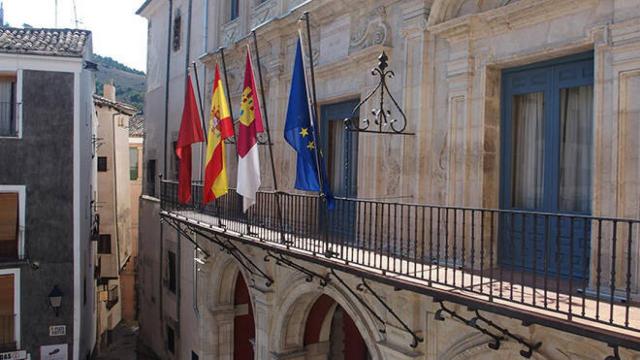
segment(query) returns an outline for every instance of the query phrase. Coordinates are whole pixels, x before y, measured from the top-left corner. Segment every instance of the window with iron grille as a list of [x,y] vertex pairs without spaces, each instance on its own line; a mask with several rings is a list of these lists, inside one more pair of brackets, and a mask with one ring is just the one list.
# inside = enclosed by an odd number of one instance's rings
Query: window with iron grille
[[0,75],[0,136],[7,137],[14,137],[18,136],[17,112],[16,99],[16,85],[17,81],[15,75]]
[[99,240],[98,243],[98,253],[101,254],[111,254],[111,235],[109,234],[100,234]]

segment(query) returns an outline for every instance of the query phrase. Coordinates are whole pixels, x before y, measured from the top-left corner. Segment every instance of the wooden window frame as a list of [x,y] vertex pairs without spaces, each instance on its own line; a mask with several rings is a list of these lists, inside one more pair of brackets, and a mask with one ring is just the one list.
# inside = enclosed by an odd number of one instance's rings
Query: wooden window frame
[[18,195],[18,259],[23,259],[25,254],[25,249],[26,233],[25,229],[26,209],[26,186],[22,185],[0,185],[0,193],[17,193]]

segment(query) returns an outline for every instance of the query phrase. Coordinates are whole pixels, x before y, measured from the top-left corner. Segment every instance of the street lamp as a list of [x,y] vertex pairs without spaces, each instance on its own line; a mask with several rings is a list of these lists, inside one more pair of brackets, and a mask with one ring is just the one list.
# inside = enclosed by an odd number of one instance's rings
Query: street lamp
[[59,310],[61,306],[62,297],[63,295],[62,291],[58,288],[58,285],[55,285],[51,291],[48,296],[49,304],[54,310],[56,317],[59,315]]

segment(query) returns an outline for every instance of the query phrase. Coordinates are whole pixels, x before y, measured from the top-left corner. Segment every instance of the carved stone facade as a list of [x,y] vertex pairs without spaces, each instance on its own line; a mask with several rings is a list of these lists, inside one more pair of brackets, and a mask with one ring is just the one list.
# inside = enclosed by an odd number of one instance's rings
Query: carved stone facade
[[[293,191],[296,157],[282,137],[297,33],[303,11],[310,11],[319,106],[364,98],[377,81],[369,72],[384,49],[397,76],[388,83],[407,116],[409,136],[384,136],[361,134],[358,139],[357,194],[360,198],[458,206],[500,208],[502,71],[591,50],[594,60],[594,155],[591,209],[594,215],[640,218],[640,149],[639,139],[640,108],[634,98],[640,90],[640,7],[637,0],[352,0],[268,0],[264,2],[241,0],[240,18],[226,23],[225,8],[210,0],[207,10],[194,6],[194,14],[209,13],[208,33],[200,16],[194,16],[191,25],[206,41],[194,40],[190,57],[198,61],[206,115],[214,67],[220,60],[219,46],[225,48],[232,108],[237,113],[243,79],[245,48],[251,43],[250,30],[256,26],[279,190]],[[409,326],[426,339],[416,349],[410,348],[411,338],[368,293],[363,299],[389,323],[386,334],[379,332],[377,320],[342,285],[334,281],[324,288],[316,280],[307,283],[299,272],[263,261],[266,252],[254,247],[238,245],[276,281],[268,288],[262,278],[246,272],[237,262],[213,246],[205,245],[212,256],[204,266],[193,263],[193,246],[166,225],[159,225],[159,205],[147,197],[142,203],[140,243],[163,241],[163,249],[174,249],[179,255],[180,292],[177,296],[158,288],[160,255],[142,255],[143,289],[142,333],[149,337],[166,335],[157,316],[180,321],[179,347],[175,354],[169,354],[157,340],[148,341],[164,358],[189,358],[192,351],[202,359],[233,359],[233,283],[241,275],[249,286],[255,322],[255,359],[322,359],[329,355],[304,346],[300,330],[316,298],[323,294],[333,299],[354,321],[373,359],[515,359],[521,347],[513,341],[504,342],[497,352],[487,348],[488,338],[468,327],[449,319],[443,322],[433,319],[438,306],[432,298],[378,284],[372,285]],[[530,341],[543,343],[534,359],[602,359],[611,354],[607,344],[539,325],[526,326],[508,317],[488,315],[494,321]],[[161,171],[164,117],[157,111],[165,106],[158,89],[148,91],[145,108],[147,132],[144,161],[155,158]],[[174,54],[171,61],[178,64],[170,75],[169,134],[178,131],[184,80],[184,54]],[[163,48],[157,43],[167,11],[165,2],[153,1],[142,13],[153,23],[150,49]],[[267,147],[261,146],[263,189],[273,189]],[[228,147],[229,184],[236,184],[234,147]],[[194,179],[199,181],[200,147],[194,146]],[[622,358],[640,359],[640,354],[621,349]],[[309,262],[303,265],[323,275],[327,270]],[[345,281],[355,287],[359,279],[345,274]],[[162,60],[149,56],[150,68],[162,64]],[[640,258],[639,243],[631,249],[634,258]],[[459,305],[454,310],[470,318],[466,309]],[[640,265],[635,261],[635,279],[640,278]],[[150,84],[162,84],[165,78],[148,80]],[[369,114],[372,106],[365,105],[360,114]],[[626,257],[625,249],[618,249],[618,259]],[[174,6],[184,6],[188,0],[176,0]],[[640,284],[633,283],[634,299]],[[613,265],[602,263],[604,273]],[[163,226],[162,238],[156,230]]]

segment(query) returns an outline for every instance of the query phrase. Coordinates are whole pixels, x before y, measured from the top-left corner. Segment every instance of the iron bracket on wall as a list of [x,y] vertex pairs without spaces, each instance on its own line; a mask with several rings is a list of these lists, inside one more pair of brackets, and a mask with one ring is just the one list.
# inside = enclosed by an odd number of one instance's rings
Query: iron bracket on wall
[[617,345],[611,346],[611,345],[609,346],[613,348],[613,355],[608,356],[604,359],[607,360],[621,360],[619,353],[619,348]]
[[424,339],[416,334],[416,332],[411,329],[392,309],[369,285],[363,277],[361,283],[357,285],[356,290],[363,292],[367,291],[370,293],[376,298],[379,303],[383,305],[388,312],[395,318],[397,322],[401,324],[405,331],[411,335],[414,341],[409,345],[413,348],[416,348],[419,343],[424,341]]
[[162,216],[161,221],[162,223],[163,221],[172,227],[177,231],[184,237],[190,241],[198,250],[205,254],[206,258],[210,258],[210,254],[197,243],[191,236],[191,235],[186,232],[180,225],[180,223],[172,219],[163,217]]
[[[396,74],[391,70],[387,70],[388,64],[388,58],[384,50],[378,58],[378,65],[371,70],[371,75],[379,77],[378,83],[370,93],[359,103],[355,106],[350,117],[344,120],[346,130],[356,132],[399,135],[414,135],[414,133],[405,132],[407,125],[407,118],[404,112],[389,90],[387,83],[387,79],[393,78]],[[374,117],[373,122],[366,117],[359,122],[359,116],[360,108],[375,95],[378,89],[380,93],[377,108],[373,108],[371,112]],[[384,101],[387,95],[401,116],[401,119],[393,118],[390,110],[385,107]]]
[[292,261],[283,255],[281,254],[274,254],[268,250],[266,256],[265,254],[264,261],[269,262],[271,258],[275,259],[276,265],[288,267],[301,272],[306,275],[305,280],[308,282],[312,282],[314,277],[318,278],[321,286],[324,287],[328,284],[329,280],[329,276],[323,276],[318,273],[308,269],[299,264]]
[[220,239],[219,235],[210,236],[198,230],[189,224],[185,224],[191,231],[207,239],[213,243],[219,246],[221,251],[225,251],[236,259],[240,265],[248,271],[252,276],[260,276],[266,280],[265,285],[269,288],[275,281],[259,267],[245,254],[235,245],[227,239]]
[[520,351],[520,355],[525,358],[531,358],[533,352],[538,350],[541,346],[543,342],[538,342],[534,344],[526,341],[525,339],[510,332],[508,329],[501,327],[490,320],[482,316],[477,309],[469,309],[475,312],[476,316],[469,321],[473,324],[477,324],[478,320],[482,321],[489,326],[501,332],[505,336],[515,340],[516,341],[527,348]]
[[485,328],[479,325],[472,319],[467,319],[463,317],[454,311],[449,309],[444,306],[444,301],[434,299],[434,301],[439,303],[441,308],[437,310],[434,316],[434,319],[440,321],[445,321],[445,317],[441,314],[445,313],[449,314],[452,318],[458,320],[464,324],[471,327],[492,338],[493,342],[489,343],[488,347],[494,350],[499,350],[501,343],[504,339],[504,337],[494,334]]
[[348,290],[365,308],[372,316],[377,319],[381,326],[378,330],[381,333],[386,333],[386,323],[370,306],[367,302],[363,299],[341,278],[336,273],[332,267],[330,270],[332,275],[340,282],[342,286]]

